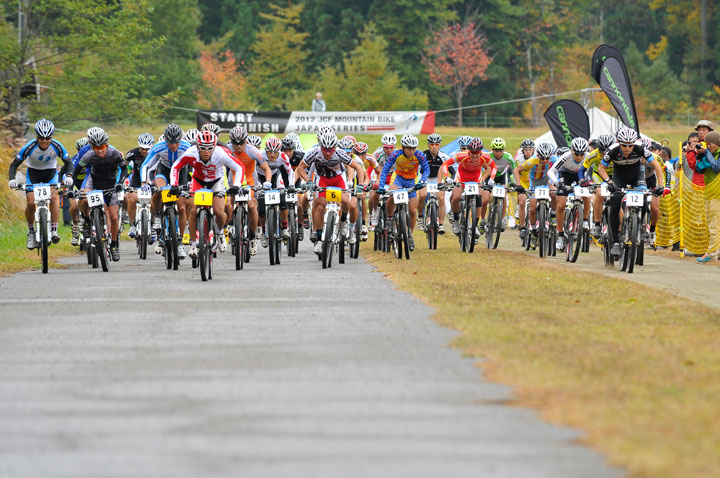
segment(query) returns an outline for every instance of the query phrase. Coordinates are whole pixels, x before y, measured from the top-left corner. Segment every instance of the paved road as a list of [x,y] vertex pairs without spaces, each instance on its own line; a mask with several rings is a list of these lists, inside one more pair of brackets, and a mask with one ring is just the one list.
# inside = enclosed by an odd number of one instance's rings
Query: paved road
[[82,257],[70,259],[71,267],[44,275],[30,271],[0,280],[0,477],[197,477],[202,476],[357,477],[621,477],[621,471],[608,467],[597,453],[573,443],[581,433],[540,422],[532,411],[504,405],[511,396],[508,388],[483,381],[479,367],[446,346],[454,335],[429,319],[432,310],[405,293],[399,292],[362,260],[323,271],[306,244],[300,257],[271,268],[264,255],[257,256],[245,271],[235,272],[229,256],[220,257],[213,282],[200,283],[199,272],[183,264],[178,272],[166,271],[157,255],[142,263],[134,256],[131,243],[122,244],[123,262],[112,265],[109,274],[87,268]]

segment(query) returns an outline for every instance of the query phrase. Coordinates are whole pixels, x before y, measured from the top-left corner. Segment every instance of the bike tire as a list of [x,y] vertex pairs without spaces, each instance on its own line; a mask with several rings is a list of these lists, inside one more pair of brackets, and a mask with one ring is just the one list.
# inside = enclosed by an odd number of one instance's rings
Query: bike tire
[[99,207],[92,210],[92,219],[95,230],[96,252],[103,272],[108,272],[108,259],[107,254],[106,239],[104,235],[104,212]]
[[178,220],[174,207],[170,207],[168,210],[168,216],[169,247],[172,252],[172,270],[178,270],[179,266],[179,258],[178,249],[179,245],[178,228]]
[[49,245],[48,230],[48,226],[47,209],[39,209],[39,221],[40,245],[42,268],[42,273],[48,273],[48,251]]
[[583,235],[584,231],[583,224],[584,207],[581,203],[580,205],[574,206],[571,211],[571,224],[572,232],[575,243],[572,248],[569,240],[568,242],[567,250],[570,262],[575,263],[577,260],[583,244]]
[[632,210],[629,223],[629,247],[628,249],[629,253],[627,271],[629,273],[633,273],[637,258],[639,242],[639,218],[637,212]]
[[485,231],[486,239],[486,248],[493,249],[495,244],[495,235],[499,230],[496,231],[495,224],[495,220],[497,208],[497,203],[494,199],[489,207],[487,215],[487,231]]
[[334,245],[332,239],[335,226],[336,214],[330,213],[328,215],[324,230],[323,237],[322,251],[321,256],[323,269],[330,268],[332,264],[332,257]]
[[412,232],[412,229],[410,223],[410,218],[408,210],[406,205],[403,205],[402,209],[401,222],[404,217],[404,226],[405,232],[403,235],[404,239],[403,242],[405,257],[409,261],[410,257],[409,238]]
[[477,200],[474,196],[469,202],[469,209],[471,221],[471,224],[469,228],[468,235],[469,242],[467,246],[468,253],[473,253],[474,251],[477,226],[479,219],[477,215]]
[[140,224],[141,228],[140,249],[140,259],[145,260],[147,257],[147,253],[150,230],[150,222],[149,211],[144,208],[141,212],[141,220]]
[[467,252],[468,248],[468,241],[469,227],[468,225],[471,221],[469,205],[466,199],[461,204],[460,229],[460,233],[459,237],[461,249],[462,252]]
[[289,207],[288,216],[288,228],[290,237],[287,241],[287,257],[294,257],[295,253],[295,241],[296,237],[293,236],[294,228],[293,224],[295,217],[295,213],[293,209]]
[[539,250],[539,256],[542,258],[546,257],[547,250],[546,247],[547,238],[546,225],[546,207],[543,203],[537,205],[537,219],[538,223],[537,238],[537,246]]
[[497,249],[502,231],[503,216],[501,213],[505,208],[505,200],[501,198],[498,202],[496,209],[494,229],[495,229],[495,238],[494,243],[492,249]]
[[233,223],[235,229],[232,240],[233,242],[232,247],[235,258],[235,265],[237,271],[243,269],[244,263],[244,238],[243,236],[244,232],[242,222],[242,215],[243,207],[239,206],[235,208],[233,216]]
[[429,224],[426,225],[426,234],[428,239],[428,243],[429,249],[433,250],[437,250],[438,228],[438,207],[436,203],[433,202],[429,204],[428,209],[426,216],[429,220]]
[[209,213],[206,209],[202,209],[198,212],[197,221],[197,230],[199,235],[198,248],[198,260],[202,282],[210,279],[210,265],[211,247],[209,239],[209,227],[210,229]]
[[338,240],[338,263],[343,264],[345,263],[345,247],[347,242],[346,238],[342,233],[338,232],[339,235]]
[[266,226],[266,231],[268,242],[270,265],[276,265],[276,253],[277,243],[275,237],[276,211],[274,207],[269,207],[266,212],[266,218],[265,222]]

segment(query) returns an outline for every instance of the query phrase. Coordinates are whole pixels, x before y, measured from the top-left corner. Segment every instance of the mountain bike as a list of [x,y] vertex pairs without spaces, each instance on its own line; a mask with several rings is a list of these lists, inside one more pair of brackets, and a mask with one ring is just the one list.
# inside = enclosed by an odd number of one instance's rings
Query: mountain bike
[[35,203],[34,226],[36,247],[41,258],[41,263],[42,273],[47,273],[49,265],[48,250],[51,243],[51,215],[49,206],[52,196],[52,189],[59,189],[63,186],[59,184],[40,183],[32,185],[18,185],[15,189],[21,190],[25,192],[32,190]]
[[135,219],[136,235],[135,239],[140,260],[145,260],[147,257],[147,249],[151,232],[151,201],[153,193],[149,186],[145,188],[128,188],[127,192],[137,192],[138,201],[137,199]]
[[217,226],[213,208],[213,197],[225,197],[225,192],[214,192],[209,189],[199,189],[192,193],[194,196],[194,205],[198,208],[197,217],[198,249],[198,263],[200,270],[202,281],[212,280],[212,262],[218,243],[219,234],[224,234]]
[[492,200],[488,206],[486,226],[485,237],[486,235],[486,247],[489,249],[497,249],[499,242],[501,233],[503,229],[503,212],[506,207],[506,199],[507,193],[515,190],[510,187],[506,188],[504,185],[498,184],[491,186],[483,186],[483,189],[492,191]]
[[390,238],[394,254],[396,258],[401,259],[404,257],[409,260],[410,259],[409,236],[411,230],[410,226],[409,207],[409,189],[400,188],[389,191],[393,198],[395,208],[392,217]]
[[566,245],[566,261],[575,263],[584,245],[586,231],[584,225],[584,198],[588,198],[593,195],[589,187],[573,186],[572,193],[568,194],[565,208],[564,231],[567,240]]
[[279,207],[284,190],[272,189],[262,189],[258,191],[258,199],[264,198],[265,204],[265,233],[268,239],[270,265],[280,265],[280,250],[283,242],[280,230],[280,214]]
[[463,183],[459,182],[455,185],[462,185],[463,189],[460,201],[460,230],[459,239],[461,251],[471,253],[474,251],[475,242],[478,236],[477,225],[479,220],[477,212],[477,203],[480,193],[480,185],[476,182],[469,182]]
[[374,228],[374,250],[378,250],[385,253],[390,251],[390,229],[388,225],[386,211],[386,204],[387,200],[390,196],[389,193],[379,194],[378,211],[378,220],[376,225]]
[[109,270],[108,265],[110,253],[110,236],[106,221],[105,204],[105,195],[115,193],[115,188],[101,190],[92,190],[85,193],[80,193],[79,199],[86,198],[90,209],[90,219],[91,223],[90,236],[90,253],[93,259],[92,262],[93,269],[98,267],[98,260],[101,267],[105,273]]
[[318,192],[325,191],[326,201],[325,213],[323,221],[322,246],[321,260],[324,269],[332,267],[332,258],[333,252],[337,247],[338,253],[338,263],[344,263],[344,253],[346,238],[340,229],[342,193],[351,191],[335,187],[317,188]]
[[298,231],[297,204],[298,200],[297,196],[297,192],[295,188],[291,186],[285,190],[285,198],[288,209],[288,225],[289,239],[285,240],[287,248],[287,253],[289,257],[295,257],[299,246]]
[[349,254],[351,258],[356,259],[359,257],[359,252],[362,233],[362,226],[363,210],[365,206],[364,201],[360,196],[365,192],[365,187],[361,185],[357,185],[352,191],[352,196],[356,198],[358,214],[357,219],[354,225],[350,225],[350,227],[354,227],[355,243],[349,243]]
[[[167,269],[177,270],[179,266],[179,262],[178,247],[180,238],[178,220],[178,211],[177,206],[178,196],[170,194],[171,186],[164,186],[160,191],[163,205],[162,218],[162,231],[161,235],[158,239],[159,243],[162,247]],[[187,189],[186,187],[181,189]]]
[[231,246],[232,253],[235,257],[235,262],[236,270],[242,270],[245,262],[249,262],[250,255],[249,252],[249,213],[248,204],[250,200],[250,190],[243,187],[235,197],[233,215],[233,226],[230,230]]
[[447,187],[443,184],[428,183],[426,186],[427,190],[427,196],[425,202],[425,211],[424,215],[426,223],[424,227],[429,249],[433,250],[437,250],[437,243],[439,227],[439,200],[437,195],[438,191],[447,189]]

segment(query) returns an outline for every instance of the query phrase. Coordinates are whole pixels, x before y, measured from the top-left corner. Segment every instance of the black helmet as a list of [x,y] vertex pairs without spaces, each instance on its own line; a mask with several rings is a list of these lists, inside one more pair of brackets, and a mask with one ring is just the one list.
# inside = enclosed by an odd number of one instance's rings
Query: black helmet
[[164,131],[163,135],[166,142],[173,142],[180,141],[183,136],[183,131],[178,125],[173,123],[167,126]]

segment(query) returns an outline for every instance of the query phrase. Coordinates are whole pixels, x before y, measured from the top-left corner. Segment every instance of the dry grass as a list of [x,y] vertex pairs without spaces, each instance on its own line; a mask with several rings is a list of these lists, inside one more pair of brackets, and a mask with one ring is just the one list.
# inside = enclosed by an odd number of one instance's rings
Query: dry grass
[[367,257],[402,288],[420,297],[436,308],[435,321],[462,332],[454,344],[470,356],[487,358],[482,364],[489,379],[515,386],[517,405],[537,408],[546,420],[587,430],[586,443],[604,452],[612,463],[627,468],[634,477],[699,477],[720,476],[720,372],[720,312],[685,299],[623,280],[570,269],[525,254],[481,248],[471,255],[461,254],[454,238],[442,236],[438,251],[424,250],[417,234],[419,247],[408,262],[369,252]]

